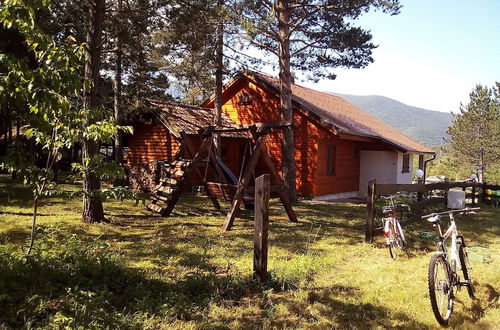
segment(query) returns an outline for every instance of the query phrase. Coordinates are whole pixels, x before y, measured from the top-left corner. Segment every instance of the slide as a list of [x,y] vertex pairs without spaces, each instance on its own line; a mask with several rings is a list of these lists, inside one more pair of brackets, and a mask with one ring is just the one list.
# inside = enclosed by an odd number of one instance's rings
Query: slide
[[237,177],[234,174],[223,162],[220,158],[221,157],[216,157],[217,164],[220,166],[229,182],[234,185],[239,185],[239,181]]
[[[218,164],[224,173],[224,174],[229,182],[234,185],[239,185],[239,181],[237,177],[234,174],[222,161],[219,157],[216,157],[217,164]],[[250,197],[249,197],[245,195],[243,201],[244,201],[244,205],[246,209],[252,209],[254,208],[254,204]]]

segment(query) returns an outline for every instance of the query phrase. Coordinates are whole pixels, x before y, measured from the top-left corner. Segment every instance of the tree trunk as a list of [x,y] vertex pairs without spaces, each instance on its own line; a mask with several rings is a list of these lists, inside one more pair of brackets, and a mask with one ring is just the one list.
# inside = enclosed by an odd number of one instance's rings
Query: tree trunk
[[[278,0],[276,4],[276,12],[278,20],[280,51],[279,58],[280,74],[279,72],[280,88],[280,103],[282,120],[293,121],[293,113],[291,91],[290,44],[290,13],[291,11],[288,0]],[[284,179],[290,193],[290,199],[293,203],[297,200],[295,171],[295,149],[293,127],[286,127],[283,131],[282,156],[282,167]]]
[[[116,36],[115,53],[115,73],[113,82],[114,92],[114,114],[115,120],[118,125],[121,125],[122,118],[121,113],[122,112],[121,105],[122,76],[122,44],[121,35],[122,31],[120,30]],[[118,130],[115,140],[114,148],[115,160],[117,163],[122,164],[123,160],[123,139],[122,132]],[[117,5],[118,15],[121,15],[122,9],[122,0],[118,0]]]
[[[216,43],[215,52],[216,70],[215,81],[216,85],[215,98],[214,111],[215,109],[214,118],[214,126],[221,126],[222,106],[223,75],[223,38],[224,28],[222,20],[222,15],[219,15],[219,17],[216,29]],[[219,158],[221,155],[221,133],[215,133],[213,137],[216,151],[216,154]],[[217,4],[218,6],[218,10],[221,11],[224,4],[224,0],[218,0]]]
[[[105,0],[95,0],[91,17],[91,23],[87,32],[87,41],[88,47],[85,64],[85,79],[92,84],[84,90],[84,108],[89,110],[92,114],[94,108],[99,105],[99,84],[102,47],[102,35],[105,11]],[[104,214],[102,202],[94,193],[101,189],[100,179],[90,166],[85,169],[83,184],[83,204],[82,221],[89,223],[100,222],[104,220]],[[85,138],[82,143],[82,157],[84,162],[98,154],[99,147],[97,142]],[[85,123],[86,127],[92,124],[96,121],[90,114]]]
[[7,122],[7,126],[6,124],[7,130],[7,135],[8,139],[7,142],[7,146],[11,146],[10,145],[12,142],[13,137],[12,136],[12,106],[9,102],[8,104],[8,114],[6,122]]
[[31,252],[34,244],[36,233],[36,224],[38,208],[38,196],[35,196],[34,201],[33,213],[31,229],[30,241],[29,246],[27,252],[28,256]]

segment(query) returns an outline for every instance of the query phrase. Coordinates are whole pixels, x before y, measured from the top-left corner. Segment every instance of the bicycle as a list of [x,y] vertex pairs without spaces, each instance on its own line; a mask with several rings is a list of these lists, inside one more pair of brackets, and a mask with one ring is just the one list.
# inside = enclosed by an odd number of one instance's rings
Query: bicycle
[[[386,239],[386,245],[388,246],[390,254],[392,259],[397,259],[397,247],[404,251],[406,248],[406,241],[405,237],[400,221],[399,217],[397,213],[397,208],[394,202],[394,196],[387,197],[381,196],[384,199],[389,201],[389,205],[384,207],[382,211],[384,215],[382,219],[384,231],[384,235]],[[410,206],[401,203],[401,207],[408,207]]]
[[[466,208],[462,209],[429,214],[422,217],[425,218],[437,228],[439,233],[438,249],[431,258],[428,273],[428,284],[431,306],[436,320],[443,326],[447,326],[450,317],[453,311],[455,296],[455,290],[460,290],[461,286],[466,286],[471,299],[475,297],[475,292],[470,272],[471,268],[463,235],[458,234],[457,228],[454,215],[473,214],[481,208]],[[443,235],[441,227],[441,217],[447,214],[450,220],[450,225]],[[451,236],[451,245],[448,253],[445,243],[446,239]],[[461,268],[465,280],[461,282],[458,273]],[[457,262],[459,268],[457,271]]]

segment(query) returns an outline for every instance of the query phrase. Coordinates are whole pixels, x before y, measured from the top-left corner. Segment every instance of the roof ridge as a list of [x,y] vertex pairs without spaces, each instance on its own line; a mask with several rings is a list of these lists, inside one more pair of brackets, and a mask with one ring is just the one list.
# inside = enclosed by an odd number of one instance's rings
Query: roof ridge
[[[344,100],[348,102],[348,101],[341,97],[337,95],[326,92],[319,91],[312,88],[301,85],[294,83],[291,84],[291,85],[312,91],[316,93],[320,93],[326,95],[338,98]],[[272,76],[271,75],[259,72],[249,71],[251,74],[252,72],[266,77],[269,78],[279,81],[279,78]]]
[[[418,152],[431,152],[431,149],[403,133],[398,129],[383,121],[340,96],[316,90],[293,83],[291,93],[292,99],[302,107],[308,108],[317,115],[326,119],[331,125],[343,128],[343,133],[364,136],[370,136],[379,138],[385,140],[390,143],[394,143],[404,150]],[[263,73],[247,72],[246,77],[259,81],[274,89],[278,89],[279,79]],[[337,103],[336,109],[332,109],[332,103]]]

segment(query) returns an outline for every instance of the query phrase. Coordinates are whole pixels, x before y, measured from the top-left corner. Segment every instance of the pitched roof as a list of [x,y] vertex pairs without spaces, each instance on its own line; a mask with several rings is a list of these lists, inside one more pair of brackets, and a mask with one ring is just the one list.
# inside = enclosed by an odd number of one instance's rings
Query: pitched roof
[[[160,122],[170,130],[172,134],[178,137],[180,136],[180,132],[183,131],[187,134],[191,135],[195,135],[199,134],[201,130],[213,125],[214,111],[213,109],[157,100],[149,100],[150,104],[160,110],[155,112],[156,117],[160,120]],[[221,128],[238,128],[240,127],[222,112]],[[244,132],[223,132],[222,137],[245,138],[249,138],[248,134]]]
[[[341,97],[292,84],[292,101],[306,112],[309,112],[318,117],[321,122],[333,130],[338,133],[372,138],[380,140],[406,152],[421,153],[434,153],[433,150],[421,144],[389,125],[369,114],[363,110],[350,103]],[[257,84],[261,83],[279,93],[279,80],[275,78],[259,73],[251,72],[246,72],[242,75]]]

